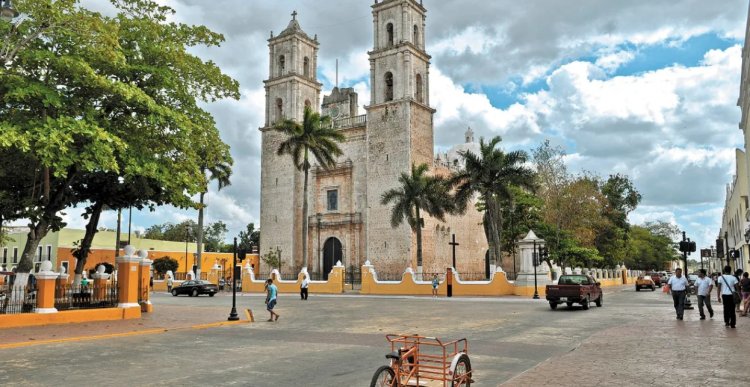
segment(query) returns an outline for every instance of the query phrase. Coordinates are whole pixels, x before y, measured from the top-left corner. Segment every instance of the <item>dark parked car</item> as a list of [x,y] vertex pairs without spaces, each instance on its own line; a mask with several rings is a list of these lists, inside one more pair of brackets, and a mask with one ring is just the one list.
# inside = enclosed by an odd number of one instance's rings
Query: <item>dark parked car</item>
[[546,285],[546,298],[549,303],[551,309],[555,310],[559,304],[564,303],[570,308],[575,303],[580,304],[584,310],[589,309],[590,303],[594,301],[597,307],[601,307],[603,303],[603,295],[601,289],[601,284],[592,277],[588,275],[564,275],[560,277],[557,285]]
[[199,280],[188,280],[190,281],[185,281],[181,284],[179,286],[173,287],[171,293],[174,297],[180,294],[187,294],[192,297],[196,297],[201,294],[207,294],[212,298],[218,291],[218,286],[207,281]]

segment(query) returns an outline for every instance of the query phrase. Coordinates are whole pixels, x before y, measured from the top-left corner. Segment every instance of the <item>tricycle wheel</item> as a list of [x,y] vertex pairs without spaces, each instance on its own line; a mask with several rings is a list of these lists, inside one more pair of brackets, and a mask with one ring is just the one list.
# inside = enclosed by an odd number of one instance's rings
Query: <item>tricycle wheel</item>
[[458,359],[453,370],[453,376],[452,387],[463,386],[470,386],[472,381],[471,378],[471,364],[468,355],[464,354],[461,354]]
[[587,297],[585,299],[581,301],[582,309],[584,310],[588,310],[589,308],[589,302],[590,304],[589,296],[585,296]]
[[377,369],[372,379],[369,387],[386,387],[395,386],[394,382],[395,377],[395,373],[390,366],[382,366]]
[[551,309],[554,310],[556,310],[558,305],[556,302],[550,302],[549,304]]

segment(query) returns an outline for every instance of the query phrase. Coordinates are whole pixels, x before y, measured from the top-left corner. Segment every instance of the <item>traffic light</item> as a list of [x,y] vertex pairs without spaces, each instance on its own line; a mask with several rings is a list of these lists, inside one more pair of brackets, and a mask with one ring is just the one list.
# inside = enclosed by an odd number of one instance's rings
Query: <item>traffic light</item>
[[238,254],[238,260],[241,262],[246,258],[247,250],[243,249],[239,249]]
[[724,240],[720,238],[716,240],[716,249],[717,257],[720,258],[724,258]]
[[729,252],[729,258],[730,258],[734,259],[739,258],[739,250],[731,249]]
[[679,251],[682,252],[688,252],[689,250],[689,243],[686,241],[680,241],[679,244]]
[[696,252],[696,242],[692,241],[690,241],[689,244],[689,252]]

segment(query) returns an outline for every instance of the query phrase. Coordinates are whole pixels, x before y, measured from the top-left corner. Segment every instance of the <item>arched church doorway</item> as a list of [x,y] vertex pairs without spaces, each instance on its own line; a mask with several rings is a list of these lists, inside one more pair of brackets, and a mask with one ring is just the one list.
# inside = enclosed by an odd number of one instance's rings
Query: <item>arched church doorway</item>
[[329,237],[325,242],[323,248],[323,279],[327,280],[329,274],[336,263],[341,260],[343,265],[342,243],[338,239],[334,237]]
[[490,278],[490,265],[489,250],[487,250],[485,254],[485,278],[488,279]]

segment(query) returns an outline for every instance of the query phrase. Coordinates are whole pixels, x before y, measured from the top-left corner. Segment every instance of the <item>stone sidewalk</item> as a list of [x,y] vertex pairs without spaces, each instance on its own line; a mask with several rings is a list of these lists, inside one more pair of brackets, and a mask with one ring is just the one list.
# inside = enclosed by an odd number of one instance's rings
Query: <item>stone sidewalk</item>
[[568,386],[591,385],[622,386],[672,386],[676,385],[699,386],[746,386],[750,384],[750,369],[746,355],[750,352],[750,318],[738,316],[737,329],[726,328],[722,316],[722,305],[715,305],[715,318],[700,321],[697,311],[686,311],[685,321],[650,319],[639,323],[613,327],[593,335],[574,350],[561,356],[553,357],[506,382],[501,386]]

